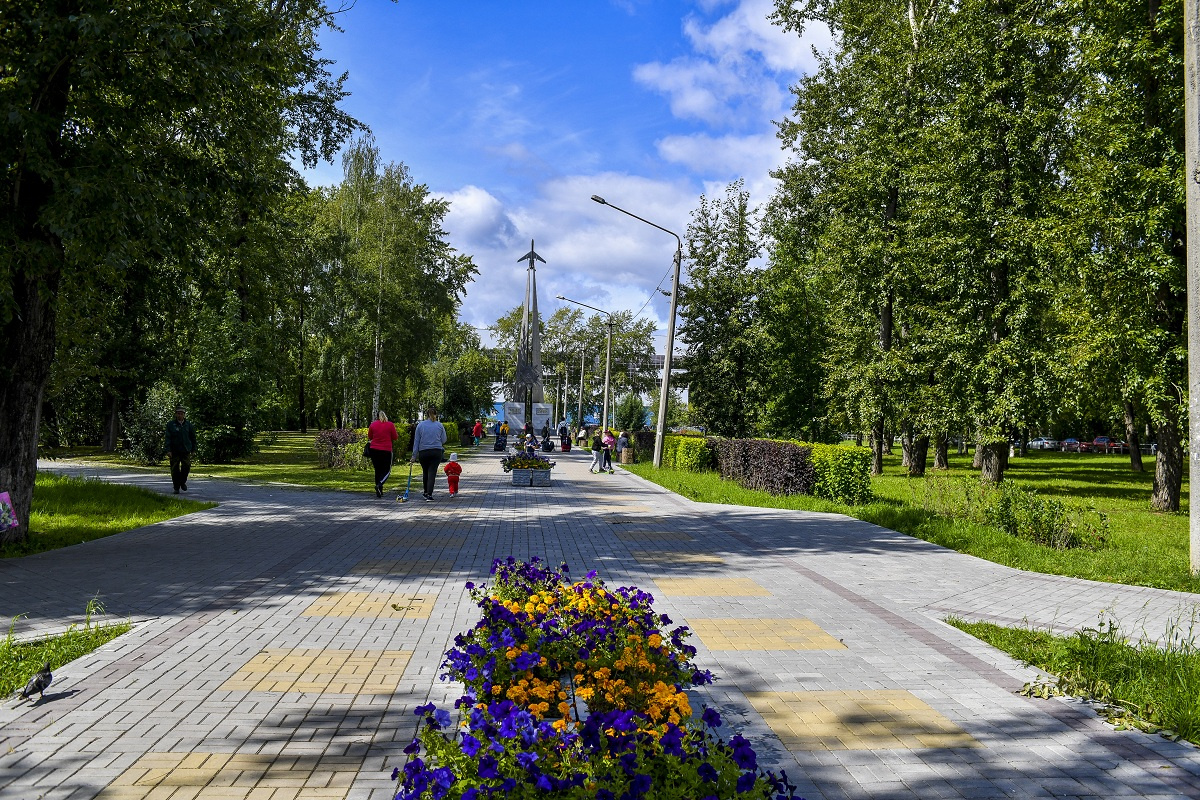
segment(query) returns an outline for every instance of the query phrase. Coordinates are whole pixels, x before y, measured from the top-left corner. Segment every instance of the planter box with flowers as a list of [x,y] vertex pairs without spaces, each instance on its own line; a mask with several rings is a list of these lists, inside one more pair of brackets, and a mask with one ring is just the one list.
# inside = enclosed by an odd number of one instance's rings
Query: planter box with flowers
[[430,703],[415,710],[426,723],[405,750],[410,761],[393,771],[398,800],[562,798],[600,800],[621,798],[723,800],[786,800],[795,794],[785,775],[759,770],[751,744],[738,734],[725,743],[714,732],[722,723],[716,710],[704,709],[698,721],[693,714],[684,688],[711,683],[713,676],[692,664],[696,650],[685,642],[690,633],[685,626],[666,631],[671,619],[653,612],[651,596],[630,586],[611,590],[592,571],[581,581],[571,581],[565,564],[553,571],[536,558],[526,563],[511,558],[494,561],[492,586],[466,585],[484,616],[473,629],[456,637],[454,648],[447,652],[442,679],[462,681],[467,693],[455,704],[459,719]]
[[517,486],[550,486],[550,471],[556,462],[548,460],[538,455],[532,456],[519,454],[499,459],[504,472],[512,472],[512,485]]

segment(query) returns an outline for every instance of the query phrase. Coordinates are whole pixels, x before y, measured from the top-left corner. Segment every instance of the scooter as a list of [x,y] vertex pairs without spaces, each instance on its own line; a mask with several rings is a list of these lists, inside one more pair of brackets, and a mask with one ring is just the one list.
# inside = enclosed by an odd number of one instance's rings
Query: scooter
[[407,485],[403,494],[397,497],[397,502],[407,502],[409,497],[413,472],[413,463],[411,460],[410,462]]

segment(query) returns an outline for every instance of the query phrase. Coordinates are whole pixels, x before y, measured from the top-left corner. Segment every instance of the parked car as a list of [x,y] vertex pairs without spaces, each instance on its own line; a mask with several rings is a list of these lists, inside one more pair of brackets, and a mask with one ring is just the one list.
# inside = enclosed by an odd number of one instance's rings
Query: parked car
[[1078,440],[1074,438],[1067,438],[1061,441],[1061,452],[1085,452],[1082,448],[1088,443],[1082,443]]
[[1029,442],[1028,446],[1030,449],[1043,450],[1051,450],[1058,449],[1059,445],[1058,440],[1040,437],[1034,439]]
[[1098,452],[1108,452],[1114,441],[1111,437],[1105,436],[1097,436],[1092,443],[1092,450]]

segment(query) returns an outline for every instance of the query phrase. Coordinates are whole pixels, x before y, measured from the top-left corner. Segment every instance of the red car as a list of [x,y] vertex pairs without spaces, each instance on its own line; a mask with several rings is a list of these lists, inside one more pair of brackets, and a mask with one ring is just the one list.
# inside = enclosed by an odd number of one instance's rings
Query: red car
[[1119,453],[1127,451],[1128,446],[1125,442],[1119,441],[1107,436],[1099,436],[1093,441],[1092,446],[1095,451],[1109,453],[1115,452]]

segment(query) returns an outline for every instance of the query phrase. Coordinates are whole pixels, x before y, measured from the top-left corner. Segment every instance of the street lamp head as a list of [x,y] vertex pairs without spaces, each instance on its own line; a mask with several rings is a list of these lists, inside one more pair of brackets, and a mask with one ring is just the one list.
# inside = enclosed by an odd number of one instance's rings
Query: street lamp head
[[608,205],[605,199],[597,195],[592,195],[591,198],[593,201],[603,205]]
[[563,295],[559,294],[560,295],[556,295],[556,299],[563,300],[568,300]]

